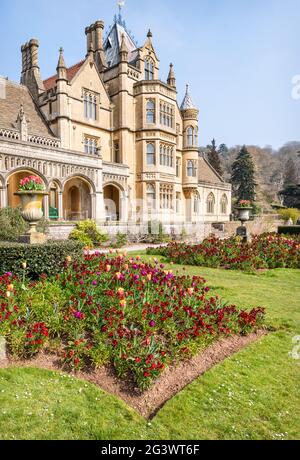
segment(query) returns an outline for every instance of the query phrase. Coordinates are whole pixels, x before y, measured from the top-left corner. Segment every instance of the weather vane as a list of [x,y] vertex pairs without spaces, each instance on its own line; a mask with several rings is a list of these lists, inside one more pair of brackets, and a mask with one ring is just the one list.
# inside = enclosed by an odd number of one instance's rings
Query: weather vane
[[122,9],[125,5],[125,0],[119,0],[117,3],[117,4],[119,8],[119,14],[121,14]]

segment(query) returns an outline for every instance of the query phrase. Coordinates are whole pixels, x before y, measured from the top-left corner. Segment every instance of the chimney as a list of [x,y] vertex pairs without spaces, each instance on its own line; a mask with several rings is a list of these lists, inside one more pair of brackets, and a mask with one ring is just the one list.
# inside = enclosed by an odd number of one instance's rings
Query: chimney
[[85,31],[87,38],[87,55],[94,49],[94,59],[97,66],[100,71],[106,66],[106,62],[105,55],[103,48],[103,38],[104,22],[99,20],[85,29]]
[[39,65],[38,60],[38,53],[39,43],[37,39],[33,39],[21,47],[22,57],[22,66],[21,83],[29,88],[34,98],[38,99],[39,94],[43,93],[45,90],[44,85],[41,78]]

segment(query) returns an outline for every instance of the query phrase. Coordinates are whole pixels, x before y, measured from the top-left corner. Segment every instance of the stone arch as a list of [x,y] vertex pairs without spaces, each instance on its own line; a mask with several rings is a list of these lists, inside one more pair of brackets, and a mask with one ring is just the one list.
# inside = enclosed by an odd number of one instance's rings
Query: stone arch
[[89,184],[91,191],[91,193],[96,193],[96,188],[94,182],[87,176],[83,174],[78,173],[78,174],[75,173],[65,178],[61,184],[62,185],[62,189],[64,189],[66,183],[72,179],[77,178],[81,179]]
[[93,214],[92,195],[94,194],[95,188],[94,184],[90,180],[84,176],[80,175],[74,175],[67,178],[63,183],[63,197],[62,201],[63,207],[63,216],[65,220],[70,221],[90,219],[94,217]]
[[124,214],[124,200],[123,200],[125,193],[123,186],[113,181],[103,184],[103,193],[105,212],[105,219],[108,221],[120,221]]

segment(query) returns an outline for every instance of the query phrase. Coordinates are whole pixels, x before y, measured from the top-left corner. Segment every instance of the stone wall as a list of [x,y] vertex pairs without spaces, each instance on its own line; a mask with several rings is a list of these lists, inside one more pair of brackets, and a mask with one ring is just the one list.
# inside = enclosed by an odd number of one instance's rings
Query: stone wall
[[[267,232],[277,232],[278,226],[283,224],[277,215],[264,215],[257,218],[253,221],[246,222],[246,226],[250,234],[256,235],[261,234]],[[224,236],[227,237],[233,236],[236,234],[236,230],[240,225],[240,221],[231,221],[233,222],[228,222],[224,224]]]

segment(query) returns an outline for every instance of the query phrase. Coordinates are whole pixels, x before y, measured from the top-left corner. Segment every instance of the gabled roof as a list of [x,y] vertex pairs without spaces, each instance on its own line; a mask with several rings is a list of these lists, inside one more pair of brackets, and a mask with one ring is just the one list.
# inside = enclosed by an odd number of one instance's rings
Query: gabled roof
[[217,183],[224,183],[224,181],[204,157],[200,156],[198,160],[198,177],[199,181]]
[[185,110],[192,109],[196,109],[196,107],[193,102],[189,91],[189,85],[186,85],[186,92],[182,103],[180,108],[182,111]]
[[[71,81],[81,68],[83,65],[85,61],[85,59],[78,63],[68,68],[67,67],[66,73],[67,71],[67,77],[68,81]],[[46,90],[47,91],[56,86],[57,74],[49,78],[43,82]]]
[[22,104],[27,123],[28,129],[28,133],[34,135],[42,136],[50,138],[54,137],[54,136],[42,114],[34,102],[27,87],[8,80],[6,80],[5,89],[5,99],[0,98],[0,127],[8,129],[17,129],[17,118]]
[[122,41],[122,36],[124,33],[124,39],[126,47],[128,51],[128,61],[129,63],[133,62],[136,58],[138,53],[136,45],[133,38],[129,32],[126,27],[125,20],[124,22],[119,14],[118,18],[116,15],[114,24],[111,28],[104,42],[104,50],[108,67],[111,67],[119,63],[119,54]]

